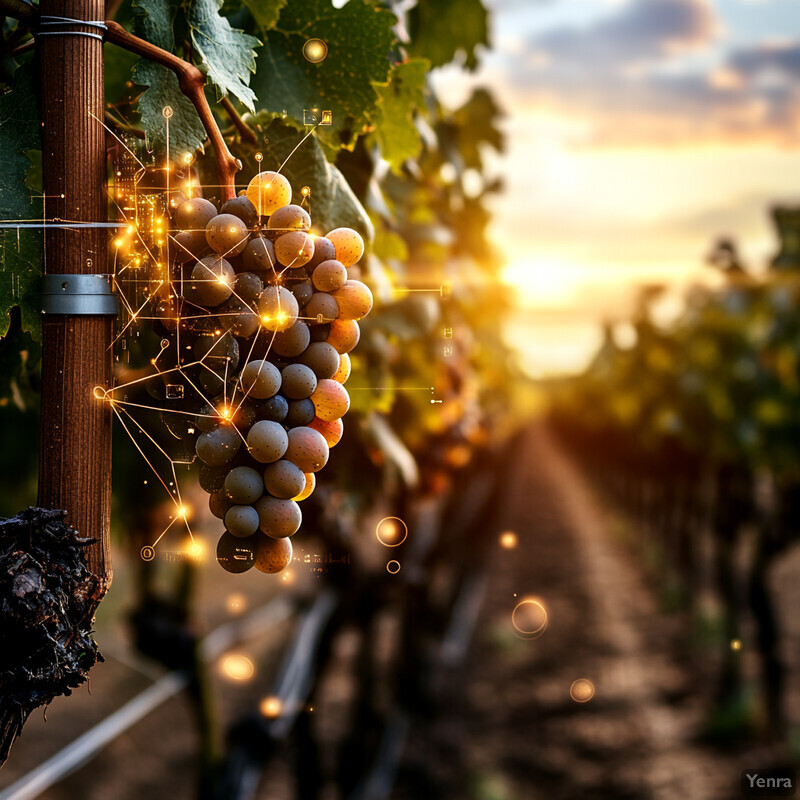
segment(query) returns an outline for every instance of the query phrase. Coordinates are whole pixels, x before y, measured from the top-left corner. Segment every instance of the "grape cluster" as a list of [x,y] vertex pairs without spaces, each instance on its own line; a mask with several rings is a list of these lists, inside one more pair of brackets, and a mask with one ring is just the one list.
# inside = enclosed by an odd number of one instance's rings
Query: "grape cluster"
[[175,436],[192,439],[200,467],[200,485],[209,494],[210,511],[226,525],[217,547],[217,560],[228,572],[241,573],[254,566],[265,573],[277,573],[291,562],[291,538],[302,525],[299,503],[314,491],[316,473],[326,465],[330,449],[340,441],[350,400],[344,385],[350,375],[350,353],[359,341],[359,321],[370,311],[373,301],[369,287],[348,277],[347,268],[357,263],[365,250],[362,238],[354,229],[337,228],[323,238],[310,234],[311,217],[303,207],[291,203],[291,184],[277,172],[262,172],[255,176],[244,193],[218,208],[205,198],[190,198],[175,208],[171,272],[172,291],[165,294],[158,307],[158,327],[163,337],[159,368],[165,405],[176,411],[176,402],[185,409],[179,422],[168,423]]

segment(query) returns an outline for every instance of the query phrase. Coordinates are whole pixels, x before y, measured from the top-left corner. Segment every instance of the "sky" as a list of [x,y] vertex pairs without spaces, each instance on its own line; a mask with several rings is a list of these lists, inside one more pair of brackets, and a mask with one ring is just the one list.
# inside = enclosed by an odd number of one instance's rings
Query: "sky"
[[519,350],[524,368],[534,376],[581,370],[598,346],[601,321],[622,322],[629,316],[639,285],[663,282],[668,287],[660,311],[665,321],[679,310],[682,293],[689,283],[715,279],[703,260],[718,236],[734,236],[748,265],[760,271],[776,248],[768,208],[777,203],[800,203],[800,0],[485,0],[492,10],[492,50],[484,53],[479,71],[466,79],[457,68],[438,69],[432,80],[439,95],[456,105],[475,84],[492,87],[504,109],[507,152],[494,166],[505,180],[505,191],[494,203],[493,239],[507,260],[504,278],[513,286],[519,312],[509,323],[508,338]]

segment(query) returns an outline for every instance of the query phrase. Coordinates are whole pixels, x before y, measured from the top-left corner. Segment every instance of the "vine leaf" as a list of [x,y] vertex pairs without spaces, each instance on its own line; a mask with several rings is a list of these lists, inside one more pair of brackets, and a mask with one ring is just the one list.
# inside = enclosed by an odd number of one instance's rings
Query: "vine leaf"
[[388,83],[374,85],[378,95],[376,136],[381,148],[381,154],[396,172],[400,171],[404,162],[417,156],[421,148],[421,141],[414,119],[414,111],[424,107],[426,78],[431,64],[427,59],[414,59],[397,65],[393,68]]
[[[0,172],[3,176],[0,186],[0,218],[7,220],[20,220],[42,218],[41,207],[37,208],[26,185],[27,172],[33,166],[25,151],[41,150],[40,118],[34,72],[29,64],[17,68],[12,89],[0,97]],[[40,340],[39,283],[42,267],[42,230],[6,229],[0,232],[0,336],[7,334],[10,323],[9,312],[15,306],[20,306],[22,328],[31,333],[36,340]]]
[[[395,39],[393,28],[397,17],[374,0],[352,0],[337,10],[329,0],[303,0],[283,7],[275,29],[264,34],[265,43],[259,55],[258,66],[252,85],[259,99],[259,109],[282,115],[299,125],[303,124],[303,110],[315,108],[332,111],[332,126],[318,128],[323,142],[335,148],[352,145],[358,135],[370,131],[374,125],[378,95],[373,84],[386,82],[390,71],[389,52]],[[309,62],[303,55],[303,45],[310,38],[319,38],[327,42],[328,56],[320,63]]]
[[192,43],[207,69],[209,78],[216,86],[220,95],[234,94],[249,110],[254,111],[255,92],[248,86],[250,74],[256,72],[256,62],[254,48],[260,45],[259,39],[232,27],[227,19],[219,13],[223,0],[194,0],[189,7],[187,20],[191,33]]
[[[289,159],[290,154],[301,141],[305,134],[277,119],[269,124],[265,131],[268,142],[262,149],[265,157],[263,169],[275,169],[289,158],[282,171],[297,193],[305,186],[309,186],[308,208],[315,229],[324,234],[337,227],[350,227],[358,231],[368,244],[374,237],[374,229],[367,213],[338,168],[326,160],[324,152],[317,138],[312,134],[298,148],[296,153]],[[302,202],[302,195],[295,194],[294,202]]]
[[279,18],[282,8],[287,5],[288,0],[243,0],[244,4],[250,12],[257,26],[263,31],[267,31],[275,26]]
[[[163,110],[167,105],[173,109],[174,114],[170,121],[170,147],[179,152],[193,152],[202,147],[206,137],[206,132],[191,101],[181,92],[178,81],[173,72],[162,66],[143,58],[138,61],[133,69],[132,78],[140,86],[148,87],[140,99],[138,109],[149,147],[162,149],[166,141],[166,129]],[[135,14],[133,30],[136,35],[170,52],[174,51],[173,23],[175,11],[168,0],[135,0],[133,8]]]
[[460,51],[465,54],[465,67],[471,70],[475,69],[478,63],[475,51],[479,45],[488,45],[487,12],[480,0],[421,0],[409,13],[408,23],[411,42],[408,48],[411,54],[430,58],[432,68],[450,63]]

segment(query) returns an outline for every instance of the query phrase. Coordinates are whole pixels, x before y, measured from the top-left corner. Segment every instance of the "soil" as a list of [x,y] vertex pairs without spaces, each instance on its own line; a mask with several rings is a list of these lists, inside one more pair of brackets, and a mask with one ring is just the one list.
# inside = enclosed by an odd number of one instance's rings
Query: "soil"
[[[749,743],[716,747],[700,740],[713,685],[707,650],[691,642],[688,620],[663,608],[657,583],[619,532],[625,521],[607,505],[546,429],[536,426],[518,442],[519,461],[496,516],[498,543],[489,562],[485,596],[466,661],[448,675],[434,710],[412,720],[394,789],[392,800],[576,800],[731,800],[739,796],[740,771],[772,765],[786,755],[778,747]],[[47,800],[160,800],[189,800],[196,795],[197,740],[190,703],[180,694],[156,709],[77,771],[40,795]],[[98,636],[107,661],[92,672],[91,688],[53,702],[46,717],[35,713],[0,774],[0,792],[138,692],[164,671],[134,655],[126,639],[123,614],[130,600],[124,556],[118,553],[115,589],[105,608]],[[238,684],[223,679],[217,665],[212,672],[219,716],[229,719],[263,694],[274,674],[290,630],[285,624],[236,648],[256,665],[255,680]],[[784,651],[790,666],[787,709],[795,731],[800,727],[800,625],[792,611],[800,606],[800,561],[796,548],[783,558],[773,574],[784,623]],[[251,609],[277,593],[307,591],[311,579],[301,576],[292,587],[273,583],[267,591],[262,576],[224,576],[211,564],[202,583],[200,622],[209,629],[230,616],[225,608],[232,592],[242,593]],[[352,667],[357,636],[352,630],[336,641],[334,667],[327,674],[315,702],[322,738],[333,739],[352,688]],[[511,624],[518,603],[535,598],[547,612],[547,626],[535,636],[522,636]],[[259,788],[258,800],[289,800],[289,760],[281,757]],[[590,681],[595,693],[587,702],[577,702],[569,694],[575,680]],[[745,637],[741,653],[748,675],[755,664]],[[498,535],[505,530],[516,533],[516,547],[504,548]],[[331,786],[322,800],[338,796]]]

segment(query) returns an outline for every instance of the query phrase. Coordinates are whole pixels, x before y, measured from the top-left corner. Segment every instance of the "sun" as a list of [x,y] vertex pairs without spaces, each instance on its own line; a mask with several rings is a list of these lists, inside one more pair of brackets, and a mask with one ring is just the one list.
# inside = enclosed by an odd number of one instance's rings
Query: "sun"
[[530,259],[510,262],[501,273],[503,282],[518,289],[523,296],[519,299],[526,305],[555,308],[568,307],[575,303],[577,294],[588,285],[597,281],[596,269],[585,265],[546,259]]

